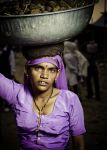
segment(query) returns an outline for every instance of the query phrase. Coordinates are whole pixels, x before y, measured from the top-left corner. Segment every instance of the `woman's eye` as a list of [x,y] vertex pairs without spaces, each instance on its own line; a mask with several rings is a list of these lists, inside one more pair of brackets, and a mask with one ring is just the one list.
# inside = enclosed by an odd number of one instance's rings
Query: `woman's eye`
[[38,67],[34,67],[35,70],[37,71],[41,71],[42,69],[43,68],[36,66]]
[[57,69],[54,68],[50,69],[51,74],[52,73],[55,73],[57,71],[55,70]]

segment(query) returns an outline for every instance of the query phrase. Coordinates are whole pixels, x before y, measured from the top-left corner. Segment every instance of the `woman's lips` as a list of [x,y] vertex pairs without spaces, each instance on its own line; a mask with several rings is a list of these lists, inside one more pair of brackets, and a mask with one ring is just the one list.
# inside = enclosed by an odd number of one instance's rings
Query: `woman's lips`
[[39,85],[42,86],[47,86],[49,84],[47,82],[43,81],[39,81]]

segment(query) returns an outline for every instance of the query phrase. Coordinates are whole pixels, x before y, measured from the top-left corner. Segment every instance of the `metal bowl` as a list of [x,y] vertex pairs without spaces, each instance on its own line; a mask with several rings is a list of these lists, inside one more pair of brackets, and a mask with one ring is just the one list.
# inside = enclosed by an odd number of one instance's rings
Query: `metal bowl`
[[1,43],[5,43],[21,45],[44,45],[58,43],[63,41],[66,39],[72,38],[79,34],[85,28],[89,22],[93,12],[94,5],[93,1],[92,4],[87,5],[83,7],[76,8],[68,10],[62,11],[37,14],[21,15],[4,16],[0,16],[0,39]]

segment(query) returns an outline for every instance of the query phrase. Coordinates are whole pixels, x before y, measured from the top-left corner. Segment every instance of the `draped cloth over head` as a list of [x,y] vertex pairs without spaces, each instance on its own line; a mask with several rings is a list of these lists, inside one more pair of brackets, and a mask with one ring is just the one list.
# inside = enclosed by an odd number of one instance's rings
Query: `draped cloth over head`
[[28,60],[26,64],[28,66],[30,66],[46,62],[49,63],[54,64],[60,71],[60,72],[59,76],[55,82],[55,87],[59,89],[68,89],[67,85],[67,81],[66,77],[65,70],[62,58],[58,55],[51,57],[50,56],[48,57],[37,58],[32,60]]

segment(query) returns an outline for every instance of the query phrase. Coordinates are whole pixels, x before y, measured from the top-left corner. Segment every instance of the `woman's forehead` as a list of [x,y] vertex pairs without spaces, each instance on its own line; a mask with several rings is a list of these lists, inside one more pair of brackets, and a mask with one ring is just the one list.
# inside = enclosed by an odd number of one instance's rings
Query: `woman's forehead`
[[42,62],[44,63],[40,63],[35,66],[42,66],[48,68],[53,67],[51,68],[55,68],[58,67],[54,64],[47,62]]

